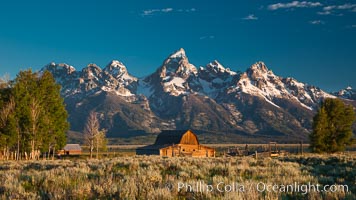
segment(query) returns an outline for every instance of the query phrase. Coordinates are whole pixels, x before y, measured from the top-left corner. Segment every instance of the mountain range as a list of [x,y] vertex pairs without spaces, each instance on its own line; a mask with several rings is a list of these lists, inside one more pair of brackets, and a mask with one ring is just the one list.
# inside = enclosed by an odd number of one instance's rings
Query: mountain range
[[346,102],[355,105],[356,93],[351,87],[334,93],[328,93],[315,86],[300,82],[293,78],[276,76],[263,62],[257,62],[245,71],[233,71],[215,60],[204,66],[197,67],[190,63],[184,49],[180,49],[167,57],[160,67],[154,73],[142,78],[138,78],[130,74],[122,62],[113,60],[103,69],[94,64],[90,64],[79,72],[71,65],[51,63],[42,68],[41,71],[47,70],[52,73],[57,83],[62,86],[61,93],[64,98],[69,114],[69,120],[73,131],[82,132],[85,123],[90,110],[98,113],[101,127],[107,129],[109,137],[128,137],[140,135],[148,135],[171,129],[193,129],[211,142],[236,142],[255,141],[262,142],[267,140],[288,141],[294,141],[307,140],[312,126],[312,117],[316,112],[321,101],[326,98],[342,98]]

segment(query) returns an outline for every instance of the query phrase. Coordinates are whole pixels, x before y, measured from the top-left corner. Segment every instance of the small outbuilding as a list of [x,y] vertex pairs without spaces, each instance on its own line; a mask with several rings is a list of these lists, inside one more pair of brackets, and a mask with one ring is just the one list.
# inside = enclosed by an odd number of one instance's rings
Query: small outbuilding
[[215,157],[215,149],[204,145],[200,145],[197,136],[190,130],[165,130],[160,133],[157,137],[155,143],[151,145],[139,148],[135,151],[137,155],[157,155],[169,157],[179,157],[177,156],[186,157]]
[[78,144],[66,144],[66,145],[63,149],[63,154],[66,155],[78,155],[82,154],[82,149],[80,145]]

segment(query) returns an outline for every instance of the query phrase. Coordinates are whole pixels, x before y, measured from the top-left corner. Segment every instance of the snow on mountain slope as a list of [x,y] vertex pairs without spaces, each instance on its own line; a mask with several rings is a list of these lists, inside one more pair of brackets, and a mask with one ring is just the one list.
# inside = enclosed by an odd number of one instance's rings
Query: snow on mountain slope
[[[262,98],[273,105],[279,107],[275,100],[283,98],[298,102],[302,106],[308,109],[312,109],[322,99],[336,97],[323,91],[319,88],[302,83],[292,78],[283,78],[276,75],[262,62],[258,62],[254,64],[244,72],[235,72],[225,67],[216,60],[197,70],[195,66],[189,62],[184,49],[179,49],[167,58],[156,72],[140,80],[129,74],[125,65],[119,61],[113,60],[103,69],[94,64],[90,64],[80,72],[76,71],[74,67],[66,64],[58,64],[52,63],[44,67],[44,70],[48,70],[53,73],[58,83],[62,84],[62,93],[66,96],[104,91],[113,93],[122,96],[133,96],[142,94],[148,98],[155,94],[156,96],[163,92],[175,96],[186,95],[192,93],[197,93],[208,96],[214,99],[225,94],[242,92],[253,96],[257,96]],[[339,91],[339,96],[347,96],[352,89]]]
[[216,60],[212,62],[207,64],[205,68],[204,67],[200,67],[198,75],[198,81],[202,89],[200,92],[214,99],[229,86],[234,84],[238,77],[238,73],[230,70],[229,68],[226,68]]
[[214,61],[208,64],[207,64],[206,68],[213,74],[218,75],[230,74],[228,75],[236,75],[237,73],[232,71],[228,68],[226,68],[216,60],[214,60]]
[[62,86],[61,91],[61,92],[64,97],[68,96],[73,95],[80,92],[80,84],[79,82],[80,72],[76,71],[74,67],[64,63],[55,64],[57,63],[52,62],[41,69],[41,71],[47,70],[52,73],[57,83],[61,85]]
[[125,65],[119,61],[115,60],[114,60],[104,68],[103,71],[111,75],[112,76],[116,79],[120,80],[126,85],[130,84],[132,82],[137,81],[137,78],[134,77],[129,74]]
[[270,70],[267,67],[263,62],[257,62],[249,68],[246,72],[242,73],[235,87],[231,87],[228,89],[228,93],[237,92],[242,92],[254,96],[258,96],[264,98],[268,102],[277,107],[279,107],[275,100],[278,99],[288,99],[292,101],[297,101],[302,106],[310,110],[312,110],[322,99],[327,98],[335,98],[335,96],[329,94],[316,87],[301,83],[292,78],[284,78],[277,76]]
[[[177,96],[187,94],[192,91],[188,84],[192,83],[197,75],[197,70],[195,66],[189,62],[188,58],[185,53],[184,49],[179,49],[179,50],[171,54],[156,71],[152,74],[139,81],[138,92],[145,93],[150,95],[155,94],[157,95],[162,92],[169,93],[170,95]],[[149,92],[147,91],[150,87]]]
[[130,75],[127,71],[125,66],[120,62],[114,60],[103,69],[95,64],[90,64],[82,69],[80,72],[75,70],[75,68],[66,64],[59,64],[51,63],[43,68],[42,70],[49,70],[54,76],[57,82],[63,87],[61,91],[64,97],[71,96],[77,96],[91,94],[103,91],[110,92],[116,94],[120,96],[133,96],[136,91],[137,78]]

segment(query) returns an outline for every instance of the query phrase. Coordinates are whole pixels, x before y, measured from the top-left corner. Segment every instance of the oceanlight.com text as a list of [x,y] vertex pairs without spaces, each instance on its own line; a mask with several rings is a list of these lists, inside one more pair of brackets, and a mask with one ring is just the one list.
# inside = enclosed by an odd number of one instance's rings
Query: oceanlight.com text
[[243,192],[241,193],[252,191],[257,191],[261,193],[263,192],[286,193],[297,193],[306,194],[312,192],[343,192],[348,193],[349,189],[348,185],[339,185],[335,184],[331,185],[324,185],[309,183],[302,184],[297,182],[290,184],[280,184],[259,182],[257,183],[244,184],[236,182],[228,183],[220,182],[216,184],[207,184],[203,181],[199,181],[195,183],[178,182],[177,187],[178,192],[182,191],[185,192],[198,192],[202,193],[207,192],[227,192],[225,193],[234,192]]

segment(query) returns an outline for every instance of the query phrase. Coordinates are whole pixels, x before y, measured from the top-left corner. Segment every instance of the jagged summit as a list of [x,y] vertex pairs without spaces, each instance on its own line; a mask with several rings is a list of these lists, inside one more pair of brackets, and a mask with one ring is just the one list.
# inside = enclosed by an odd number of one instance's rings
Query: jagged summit
[[243,73],[238,81],[238,87],[234,88],[234,90],[238,91],[255,96],[261,97],[274,106],[280,108],[280,103],[281,99],[284,100],[294,101],[301,106],[306,108],[312,110],[318,106],[318,102],[326,98],[335,98],[335,96],[329,94],[317,87],[312,86],[299,82],[293,78],[288,77],[286,78],[275,75],[272,71],[268,69],[266,65],[262,62],[257,62],[247,69],[247,71]]
[[179,58],[185,58],[187,57],[184,49],[182,48],[180,48],[180,49],[171,54],[169,57],[170,58],[174,59],[174,58],[178,59]]
[[258,62],[257,62],[250,67],[249,70],[254,71],[260,71],[264,73],[268,72],[269,70],[265,64],[264,62],[260,61]]
[[175,76],[180,77],[184,79],[188,78],[191,74],[195,74],[197,73],[197,69],[196,68],[193,64],[189,63],[188,57],[186,55],[184,49],[182,49],[182,48],[172,54],[166,59],[165,60],[162,65],[158,70],[159,76],[164,79],[165,78],[171,76]]
[[129,74],[126,67],[122,62],[115,60],[113,60],[105,67],[103,71],[107,73],[116,78],[129,79],[137,79]]
[[207,69],[210,69],[216,73],[221,72],[225,72],[225,70],[226,70],[224,66],[223,66],[216,60],[213,61],[207,64]]
[[110,72],[114,72],[115,75],[118,72],[127,72],[126,66],[121,62],[117,60],[112,60],[104,69],[104,71]]
[[93,78],[98,79],[101,75],[102,69],[100,67],[93,63],[91,63],[87,65],[88,66],[82,69],[82,75],[85,77],[83,78],[91,79],[95,79]]
[[[215,60],[211,62],[206,65],[206,69],[212,73],[214,74],[218,74],[227,73],[231,75],[236,75],[237,73],[233,71],[232,71],[228,68],[226,68],[220,63],[216,60]],[[203,70],[205,69],[201,68],[199,69]]]
[[76,69],[72,66],[65,63],[60,63],[56,64],[55,62],[52,62],[48,64],[42,69],[45,69],[51,72],[60,71],[64,70],[67,74],[70,74],[76,71]]

